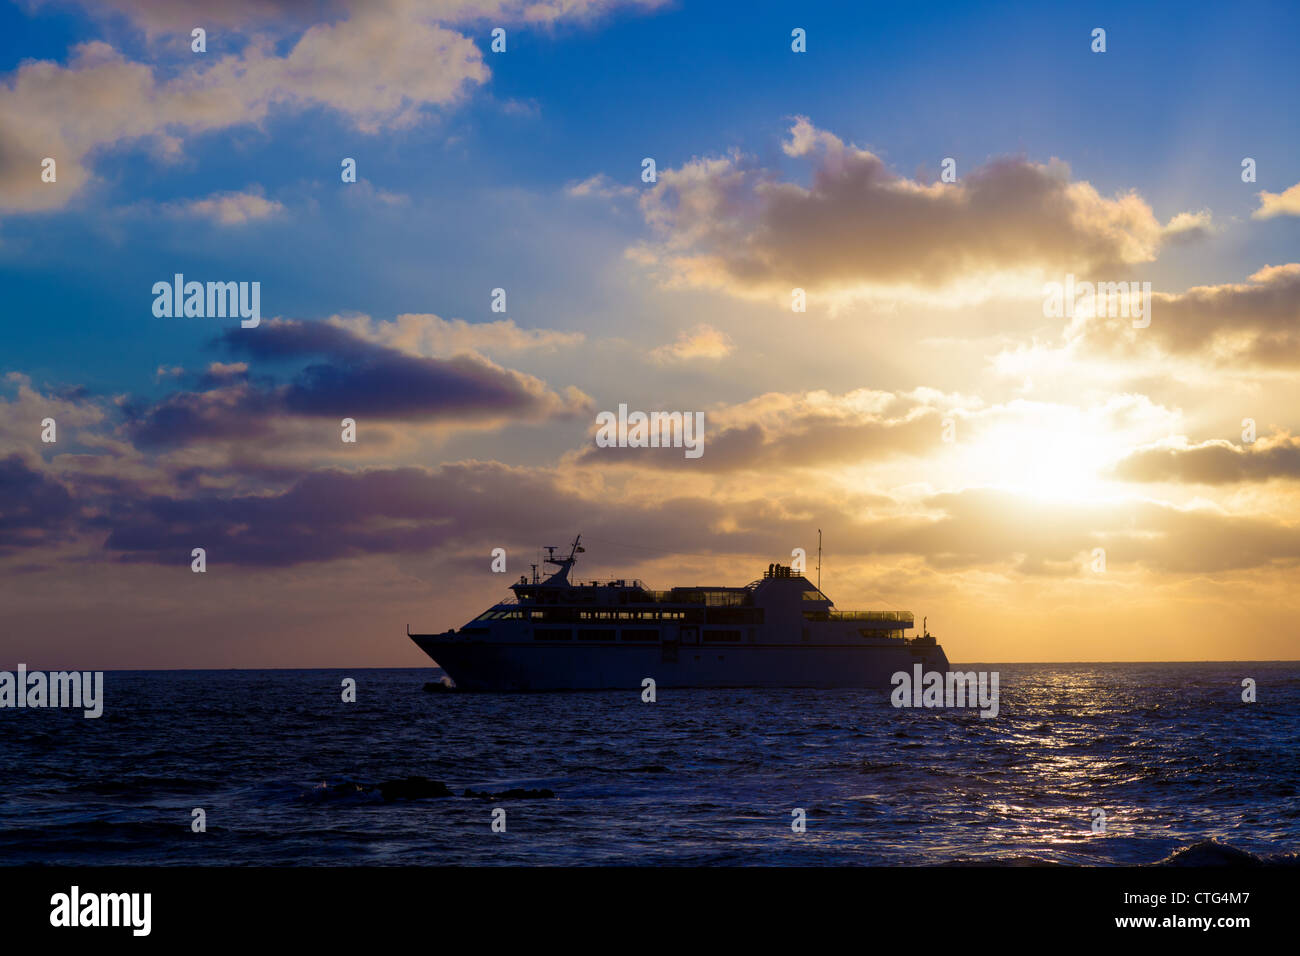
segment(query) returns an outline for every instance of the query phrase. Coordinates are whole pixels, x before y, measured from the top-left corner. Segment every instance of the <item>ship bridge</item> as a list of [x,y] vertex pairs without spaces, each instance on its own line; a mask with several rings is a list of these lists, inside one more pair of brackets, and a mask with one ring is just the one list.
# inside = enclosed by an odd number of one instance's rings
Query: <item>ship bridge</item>
[[787,566],[772,564],[762,578],[750,583],[747,588],[753,592],[755,604],[765,608],[769,620],[779,621],[791,626],[804,626],[809,623],[834,622],[851,622],[857,625],[857,630],[865,636],[870,633],[901,637],[904,631],[915,626],[913,613],[905,611],[839,611],[834,608],[834,603],[808,579]]

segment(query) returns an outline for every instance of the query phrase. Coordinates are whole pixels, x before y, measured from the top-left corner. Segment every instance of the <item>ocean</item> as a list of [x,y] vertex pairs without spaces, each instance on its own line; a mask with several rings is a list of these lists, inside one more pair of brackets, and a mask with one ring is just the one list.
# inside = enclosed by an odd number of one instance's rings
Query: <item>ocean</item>
[[[983,720],[973,711],[893,708],[887,691],[659,690],[657,702],[643,703],[639,690],[554,694],[473,695],[426,692],[437,669],[108,672],[103,717],[85,720],[79,710],[0,710],[0,864],[437,865],[1122,865],[1154,863],[1208,839],[1266,860],[1300,851],[1300,665],[1293,663],[960,665],[1000,673],[1000,714]],[[1242,678],[1256,681],[1258,702],[1242,703]],[[343,679],[356,680],[356,703],[342,702]],[[393,783],[413,776],[418,781],[408,800]],[[195,808],[202,809],[205,832],[194,832]],[[791,828],[801,809],[805,831]]]

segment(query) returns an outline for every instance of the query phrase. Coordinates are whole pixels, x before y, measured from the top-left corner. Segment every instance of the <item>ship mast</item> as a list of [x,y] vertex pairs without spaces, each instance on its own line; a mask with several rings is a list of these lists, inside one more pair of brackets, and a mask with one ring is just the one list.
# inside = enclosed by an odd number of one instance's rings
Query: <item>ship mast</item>
[[576,554],[582,553],[586,550],[580,546],[580,533],[572,543],[570,552],[567,558],[559,558],[555,557],[556,546],[546,546],[547,555],[544,563],[557,565],[559,570],[548,579],[546,583],[555,582],[559,584],[568,584],[567,576],[570,569],[576,562]]
[[821,564],[822,554],[822,533],[821,529],[818,529],[818,552],[817,575],[817,590],[821,592],[820,583]]

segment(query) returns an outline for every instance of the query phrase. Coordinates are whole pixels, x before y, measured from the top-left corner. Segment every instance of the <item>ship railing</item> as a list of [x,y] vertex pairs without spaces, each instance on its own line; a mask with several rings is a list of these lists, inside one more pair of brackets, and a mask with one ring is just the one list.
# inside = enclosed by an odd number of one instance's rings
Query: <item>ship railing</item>
[[892,622],[901,622],[914,625],[914,616],[912,612],[902,611],[833,611],[828,611],[828,620],[837,621]]
[[734,590],[719,590],[684,588],[679,588],[669,592],[660,592],[668,595],[664,600],[676,603],[684,603],[703,604],[709,607],[738,607],[747,606],[752,603],[752,594],[742,589]]
[[649,590],[641,579],[608,579],[604,580],[593,580],[581,582],[573,586],[580,588],[613,587],[639,589],[645,591]]
[[641,588],[634,603],[683,604],[700,604],[710,607],[734,607],[747,606],[752,603],[752,595],[742,589],[724,591],[699,588],[680,588],[669,590],[656,590]]
[[[606,581],[592,580],[571,585],[572,589],[580,593],[600,587],[616,587],[628,592],[621,600],[625,603],[681,604],[701,604],[708,607],[740,607],[753,605],[753,591],[748,588],[712,589],[708,588],[683,587],[669,590],[657,590],[649,588],[639,579],[613,579]],[[504,603],[516,604],[516,599],[507,599]]]

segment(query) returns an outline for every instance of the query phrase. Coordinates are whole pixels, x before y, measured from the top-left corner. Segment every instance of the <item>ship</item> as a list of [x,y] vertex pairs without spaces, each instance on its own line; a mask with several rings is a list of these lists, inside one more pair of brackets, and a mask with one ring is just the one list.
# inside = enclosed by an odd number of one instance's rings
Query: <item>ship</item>
[[536,569],[509,587],[515,596],[492,606],[462,627],[435,634],[407,634],[447,675],[457,690],[495,692],[642,689],[648,677],[656,688],[887,688],[896,672],[948,671],[947,655],[932,635],[908,636],[915,617],[908,611],[839,611],[820,589],[792,567],[770,563],[762,577],[742,587],[688,586],[654,591],[638,580],[570,582],[570,574],[584,548],[578,535],[564,558],[551,546],[544,562],[557,568],[543,580]]

